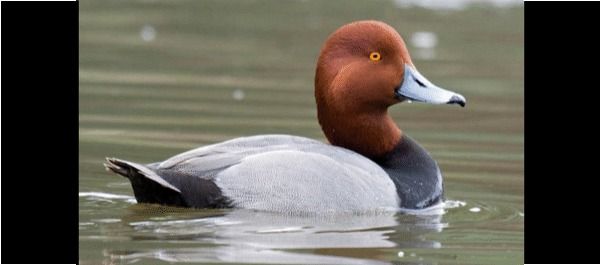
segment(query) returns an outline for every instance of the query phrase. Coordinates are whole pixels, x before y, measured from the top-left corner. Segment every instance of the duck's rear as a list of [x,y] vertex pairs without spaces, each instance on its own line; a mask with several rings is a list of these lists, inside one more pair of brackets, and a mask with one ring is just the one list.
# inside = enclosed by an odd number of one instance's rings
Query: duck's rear
[[106,158],[105,168],[110,171],[128,178],[131,183],[137,203],[150,203],[173,206],[201,208],[224,208],[230,206],[228,202],[222,195],[220,190],[213,182],[200,178],[192,176],[187,176],[179,173],[175,174],[157,170],[152,164],[148,165],[143,165],[115,158]]

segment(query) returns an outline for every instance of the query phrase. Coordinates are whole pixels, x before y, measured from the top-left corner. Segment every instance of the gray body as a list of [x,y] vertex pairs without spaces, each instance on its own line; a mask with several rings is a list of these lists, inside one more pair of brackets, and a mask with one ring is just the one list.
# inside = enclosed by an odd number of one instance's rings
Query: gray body
[[[355,212],[360,212],[398,209],[400,205],[400,198],[395,184],[383,168],[371,160],[353,151],[306,138],[286,135],[261,135],[235,139],[217,144],[201,147],[175,156],[163,162],[143,165],[112,158],[108,159],[107,168],[130,179],[138,202],[146,202],[199,208],[210,207],[230,207],[290,213]],[[162,200],[163,195],[168,199]]]

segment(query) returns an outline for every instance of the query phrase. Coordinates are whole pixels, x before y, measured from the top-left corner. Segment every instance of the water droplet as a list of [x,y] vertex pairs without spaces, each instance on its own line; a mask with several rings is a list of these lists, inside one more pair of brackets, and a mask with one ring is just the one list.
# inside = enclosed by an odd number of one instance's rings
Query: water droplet
[[436,47],[438,42],[438,39],[436,34],[432,32],[424,31],[420,31],[412,34],[411,39],[411,43],[414,47],[418,48],[431,49]]
[[397,257],[404,257],[404,252],[403,251],[399,251],[397,255],[399,256]]
[[412,103],[412,100],[407,100],[407,103]]
[[144,25],[140,31],[140,36],[144,41],[149,42],[153,41],[156,37],[156,32],[155,28],[150,25]]
[[470,208],[469,211],[472,212],[479,212],[482,210],[478,207],[472,207],[474,208]]
[[411,39],[411,43],[415,48],[414,53],[415,57],[421,59],[426,60],[430,60],[436,57],[435,47],[437,46],[438,40],[437,36],[435,33],[427,31],[420,31],[412,34]]
[[244,91],[240,89],[237,89],[233,91],[232,95],[233,99],[238,100],[236,101],[240,101],[244,99],[245,95]]

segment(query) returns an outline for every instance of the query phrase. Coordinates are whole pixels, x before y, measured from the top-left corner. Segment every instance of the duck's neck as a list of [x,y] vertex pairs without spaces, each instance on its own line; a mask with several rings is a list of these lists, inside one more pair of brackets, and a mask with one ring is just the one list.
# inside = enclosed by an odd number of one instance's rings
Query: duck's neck
[[396,146],[400,143],[402,134],[400,130],[389,115],[386,108],[376,111],[352,113],[348,114],[347,111],[343,114],[330,109],[319,108],[318,118],[322,128],[327,138],[331,144],[343,147],[354,151],[372,159],[378,159],[393,151]]
[[374,161],[380,165],[386,172],[395,185],[400,199],[402,208],[415,209],[420,209],[428,207],[437,203],[443,200],[443,180],[438,166],[434,159],[428,154],[426,150],[415,141],[406,135],[402,135],[400,143],[395,147],[393,151]]

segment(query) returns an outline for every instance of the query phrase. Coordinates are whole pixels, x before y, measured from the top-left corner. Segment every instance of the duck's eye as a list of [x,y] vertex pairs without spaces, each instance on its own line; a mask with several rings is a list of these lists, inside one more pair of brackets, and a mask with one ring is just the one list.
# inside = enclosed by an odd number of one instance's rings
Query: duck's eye
[[370,59],[371,60],[377,62],[375,61],[379,61],[381,60],[381,56],[380,53],[376,52],[372,52],[369,57]]

